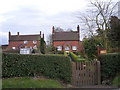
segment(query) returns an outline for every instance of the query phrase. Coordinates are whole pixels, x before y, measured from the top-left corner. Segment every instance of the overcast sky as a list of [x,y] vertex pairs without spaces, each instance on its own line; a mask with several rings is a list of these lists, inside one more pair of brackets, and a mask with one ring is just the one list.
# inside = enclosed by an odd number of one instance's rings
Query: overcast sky
[[[75,13],[78,12],[84,12],[88,4],[87,0],[0,0],[0,38],[3,40],[0,40],[0,44],[8,44],[8,34],[9,30],[13,35],[17,34],[17,32],[20,32],[20,34],[39,34],[40,31],[45,34],[45,39],[47,42],[47,38],[50,33],[51,35],[52,30],[51,29],[53,25],[57,27],[60,27],[66,30],[69,28],[76,30],[77,25],[82,25],[76,17]],[[82,39],[82,35],[81,33],[81,37]],[[82,28],[81,29],[82,31]]]

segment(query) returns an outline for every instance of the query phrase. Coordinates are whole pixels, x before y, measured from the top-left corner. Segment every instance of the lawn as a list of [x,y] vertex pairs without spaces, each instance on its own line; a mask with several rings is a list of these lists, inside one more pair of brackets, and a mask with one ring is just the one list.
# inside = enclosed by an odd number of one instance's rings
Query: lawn
[[3,79],[2,82],[2,88],[62,88],[64,87],[60,84],[61,83],[56,80],[47,79],[43,79],[35,78],[37,79],[33,78],[29,78],[25,77],[27,78],[13,78]]

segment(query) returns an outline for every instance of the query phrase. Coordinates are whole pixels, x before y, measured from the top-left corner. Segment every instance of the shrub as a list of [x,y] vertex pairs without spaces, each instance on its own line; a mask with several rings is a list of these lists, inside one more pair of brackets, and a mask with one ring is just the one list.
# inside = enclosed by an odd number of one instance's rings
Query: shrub
[[50,55],[28,55],[12,54],[7,54],[3,53],[2,64],[2,77],[24,77],[28,76],[32,77],[37,76],[46,76],[50,78],[53,78],[62,80],[66,82],[70,82],[71,80],[71,74],[72,76],[71,70],[72,72],[71,67],[71,63],[68,57],[62,56],[58,55],[60,56]]
[[64,56],[68,56],[67,52],[64,52]]
[[41,37],[40,44],[40,52],[43,54],[45,54],[46,44],[43,37],[42,39]]
[[72,59],[73,61],[77,62],[86,61],[86,59],[84,58],[79,57],[73,53],[71,52],[70,51],[69,55]]
[[117,53],[113,53],[115,54],[110,54],[100,55],[99,59],[101,62],[101,76],[102,80],[104,80],[113,79],[116,75],[116,74],[120,72],[120,62],[119,57],[120,59],[120,52],[119,54]]

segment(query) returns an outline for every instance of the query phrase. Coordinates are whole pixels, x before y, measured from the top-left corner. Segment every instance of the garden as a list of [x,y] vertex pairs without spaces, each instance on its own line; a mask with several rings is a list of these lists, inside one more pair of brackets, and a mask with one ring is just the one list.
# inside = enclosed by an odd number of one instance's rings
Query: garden
[[[71,63],[68,57],[67,57],[63,55],[29,55],[11,54],[3,53],[2,56],[2,72],[3,88],[13,88],[11,87],[19,88],[20,84],[24,89],[25,87],[30,88],[29,86],[33,83],[35,82],[35,84],[36,85],[32,86],[37,88],[38,87],[51,88],[55,88],[64,87],[61,85],[61,81],[63,83],[69,83],[71,82],[71,78],[72,72],[71,67]],[[42,76],[45,78],[42,80],[38,80],[42,78],[40,77]],[[13,83],[10,82],[14,81],[13,82]],[[18,84],[16,83],[19,82]],[[36,78],[38,79],[35,79]],[[48,85],[45,85],[46,84]]]

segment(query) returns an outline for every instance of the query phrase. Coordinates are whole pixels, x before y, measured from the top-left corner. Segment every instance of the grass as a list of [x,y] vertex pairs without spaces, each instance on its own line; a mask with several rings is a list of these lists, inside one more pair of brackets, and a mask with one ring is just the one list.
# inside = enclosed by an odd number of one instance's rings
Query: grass
[[13,78],[3,79],[2,82],[2,88],[63,88],[63,87],[57,80],[45,79],[38,79],[40,78],[36,79],[32,78],[26,78],[28,77],[24,78],[23,77],[21,78]]
[[120,76],[116,76],[113,81],[112,84],[113,82],[113,86],[117,86],[120,87]]

